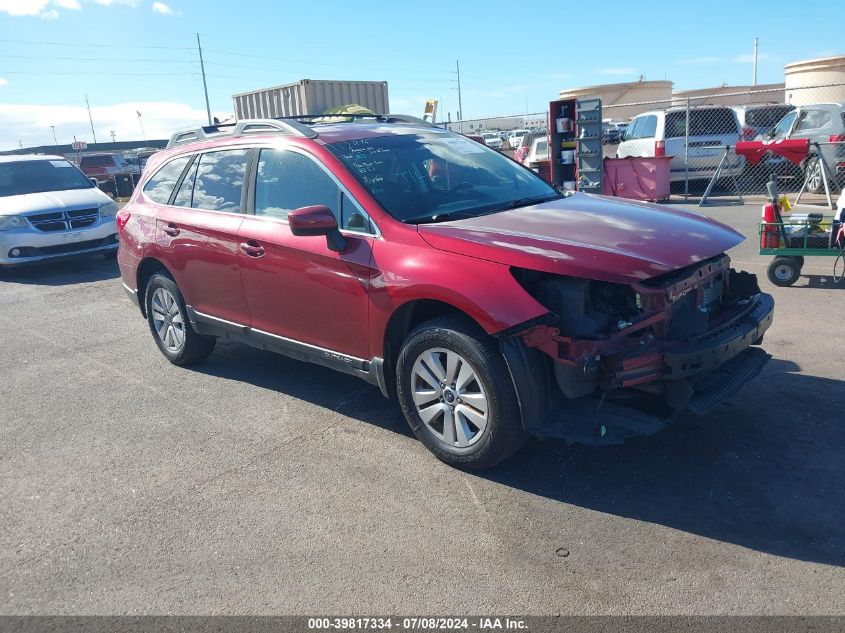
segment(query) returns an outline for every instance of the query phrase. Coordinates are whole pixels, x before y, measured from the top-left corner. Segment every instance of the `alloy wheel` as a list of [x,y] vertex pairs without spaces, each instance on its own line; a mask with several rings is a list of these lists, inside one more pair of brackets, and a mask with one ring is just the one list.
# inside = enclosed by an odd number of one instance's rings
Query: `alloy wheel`
[[178,302],[171,292],[164,288],[158,287],[153,293],[151,301],[152,316],[155,330],[161,342],[169,352],[178,353],[185,344],[185,319],[181,312]]
[[467,448],[481,439],[488,424],[489,410],[487,395],[476,371],[466,359],[454,351],[442,348],[433,348],[425,351],[417,357],[412,370],[412,394],[417,413],[428,429],[441,443],[453,448]]

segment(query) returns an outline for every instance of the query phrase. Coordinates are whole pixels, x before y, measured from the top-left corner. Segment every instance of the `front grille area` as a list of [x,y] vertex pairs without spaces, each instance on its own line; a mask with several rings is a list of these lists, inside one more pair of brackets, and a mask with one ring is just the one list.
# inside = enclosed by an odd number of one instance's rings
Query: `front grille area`
[[59,244],[39,247],[25,246],[16,246],[1,254],[0,255],[15,259],[24,258],[59,255],[67,254],[105,246],[116,246],[119,242],[118,234],[113,234],[105,238],[76,242],[65,244]]
[[88,208],[82,209],[45,213],[26,216],[35,229],[45,232],[51,232],[85,228],[96,223],[99,217],[99,212],[98,208]]

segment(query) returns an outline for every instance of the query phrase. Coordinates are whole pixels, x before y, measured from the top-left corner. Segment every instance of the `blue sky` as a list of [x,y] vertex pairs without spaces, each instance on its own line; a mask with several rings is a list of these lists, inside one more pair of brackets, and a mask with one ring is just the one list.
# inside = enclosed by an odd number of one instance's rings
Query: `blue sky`
[[[685,1],[577,3],[530,1],[360,3],[345,2],[171,0],[0,0],[0,149],[52,142],[51,124],[56,126],[60,142],[92,138],[83,101],[88,94],[99,140],[107,140],[112,129],[119,140],[159,136],[204,114],[204,102],[196,51],[196,32],[200,33],[206,54],[211,109],[218,114],[232,112],[231,94],[303,79],[388,80],[392,111],[420,115],[425,98],[441,99],[441,113],[456,116],[455,59],[461,62],[464,113],[468,118],[541,111],[561,88],[634,80],[642,73],[648,79],[670,79],[681,89],[750,83],[753,36],[761,37],[758,82],[782,82],[784,62],[845,53],[840,20],[823,18],[841,14],[840,3],[828,0],[805,3],[771,0],[764,2]],[[142,111],[143,133],[134,111]]]

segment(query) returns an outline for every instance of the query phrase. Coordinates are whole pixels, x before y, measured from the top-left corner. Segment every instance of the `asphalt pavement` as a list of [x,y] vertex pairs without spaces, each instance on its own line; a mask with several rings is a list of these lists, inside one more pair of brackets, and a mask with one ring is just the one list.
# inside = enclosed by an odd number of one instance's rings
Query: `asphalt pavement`
[[737,267],[759,274],[763,288],[777,298],[775,322],[763,345],[774,357],[758,379],[707,418],[688,418],[661,434],[607,449],[568,446],[558,441],[533,442],[504,465],[470,475],[439,463],[413,438],[397,406],[355,378],[232,343],[222,343],[208,360],[192,368],[175,368],[157,351],[145,322],[122,292],[115,263],[98,258],[2,272],[0,289],[0,614],[301,614],[480,613],[565,614],[845,614],[845,349],[842,325],[845,289],[831,283],[832,259],[807,259],[803,277],[794,288],[774,288],[765,278],[766,258],[756,255],[758,205],[723,205],[703,211],[741,230],[749,239],[730,253]]

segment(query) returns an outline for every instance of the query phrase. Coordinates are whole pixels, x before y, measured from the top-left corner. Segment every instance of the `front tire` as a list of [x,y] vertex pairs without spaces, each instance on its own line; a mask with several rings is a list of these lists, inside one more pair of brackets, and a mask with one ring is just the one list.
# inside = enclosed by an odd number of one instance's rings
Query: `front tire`
[[818,156],[810,156],[804,166],[806,190],[811,193],[824,193],[824,182],[822,172],[822,168],[820,160]]
[[418,439],[439,459],[455,467],[471,469],[487,468],[499,463],[517,451],[526,439],[514,386],[505,362],[495,342],[468,318],[458,315],[450,315],[426,321],[410,333],[400,352],[396,372],[397,395],[405,417]]
[[188,365],[203,359],[213,352],[217,338],[203,336],[197,333],[192,327],[188,319],[184,299],[175,281],[162,273],[157,273],[150,278],[145,294],[146,313],[150,330],[157,345],[164,356],[173,364],[181,366]]

